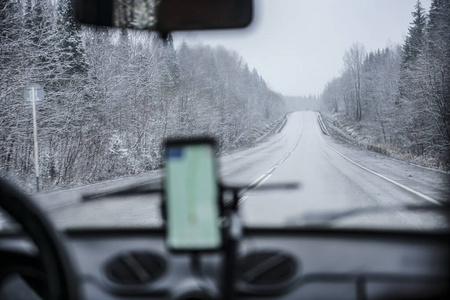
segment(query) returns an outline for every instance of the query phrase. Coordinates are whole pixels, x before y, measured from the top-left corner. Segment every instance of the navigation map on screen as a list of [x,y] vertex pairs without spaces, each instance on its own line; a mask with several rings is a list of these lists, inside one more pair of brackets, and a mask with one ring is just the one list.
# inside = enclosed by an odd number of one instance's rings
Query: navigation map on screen
[[176,249],[214,249],[221,246],[221,241],[218,214],[218,196],[215,165],[215,154],[212,145],[208,144],[193,144],[195,145],[171,146],[168,147],[166,153],[166,185],[168,228],[168,243],[171,248]]

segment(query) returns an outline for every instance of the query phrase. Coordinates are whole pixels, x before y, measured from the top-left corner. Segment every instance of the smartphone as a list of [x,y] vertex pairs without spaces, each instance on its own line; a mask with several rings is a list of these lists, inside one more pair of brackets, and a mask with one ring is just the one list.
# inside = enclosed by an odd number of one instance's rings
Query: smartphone
[[185,140],[167,141],[165,146],[165,170],[166,174],[164,186],[166,206],[167,242],[170,249],[177,250],[214,250],[222,247],[222,240],[219,219],[219,190],[217,178],[216,148],[214,140],[207,139],[199,140]]

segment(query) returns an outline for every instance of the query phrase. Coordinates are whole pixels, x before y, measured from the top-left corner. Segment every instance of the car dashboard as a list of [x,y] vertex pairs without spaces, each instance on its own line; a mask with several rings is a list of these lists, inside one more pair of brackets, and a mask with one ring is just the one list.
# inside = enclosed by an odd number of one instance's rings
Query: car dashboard
[[[307,229],[245,228],[244,239],[240,242],[235,272],[235,299],[448,299],[449,259],[449,249],[446,233],[428,233],[339,229]],[[71,229],[64,232],[64,240],[76,270],[84,299],[219,299],[223,265],[223,254],[219,252],[197,253],[175,253],[167,250],[164,229]],[[34,247],[27,238],[19,234],[0,235],[0,250],[19,251],[32,255]]]

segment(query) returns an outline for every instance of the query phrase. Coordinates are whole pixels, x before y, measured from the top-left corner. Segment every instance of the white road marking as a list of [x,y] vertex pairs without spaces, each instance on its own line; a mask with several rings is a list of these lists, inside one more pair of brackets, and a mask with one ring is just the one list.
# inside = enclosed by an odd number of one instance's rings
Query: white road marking
[[[244,193],[254,186],[254,190],[255,189],[259,187],[267,181],[272,175],[272,174],[276,169],[276,168],[284,162],[298,146],[301,139],[303,127],[303,119],[302,117],[302,122],[301,124],[299,137],[295,146],[278,162],[265,173],[253,181],[242,193]],[[249,198],[249,196],[242,196],[238,202],[238,204],[240,204]]]
[[271,168],[266,172],[266,174],[270,174],[271,173],[276,169],[279,164],[278,162],[278,164]]
[[425,200],[437,205],[443,205],[440,202],[426,195],[406,186],[396,181],[385,176],[357,163],[344,155],[324,141],[321,136],[319,130],[318,132],[317,124],[315,121],[316,130],[321,141],[329,148],[348,161],[353,164],[364,170],[377,176],[401,188],[420,197]]
[[254,186],[261,180],[265,177],[263,176],[266,176],[266,174],[264,174],[262,175],[252,182],[249,186],[249,187]]
[[240,204],[249,198],[249,196],[244,196],[240,198],[238,202],[238,204]]
[[[264,176],[262,180],[260,181],[259,182],[253,189],[256,189],[265,183],[272,175],[273,174],[266,174],[262,175]],[[244,203],[243,202],[249,198],[249,196],[243,196],[239,198],[238,204]],[[248,190],[247,188],[246,190]]]
[[255,189],[259,187],[267,181],[272,175],[273,174],[268,174],[255,188]]

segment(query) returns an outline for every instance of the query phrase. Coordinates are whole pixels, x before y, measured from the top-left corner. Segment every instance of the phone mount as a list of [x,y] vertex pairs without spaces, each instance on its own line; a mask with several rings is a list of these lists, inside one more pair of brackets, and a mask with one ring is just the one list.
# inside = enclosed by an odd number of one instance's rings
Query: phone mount
[[[220,217],[223,218],[222,227],[223,243],[223,247],[217,251],[223,252],[222,268],[220,294],[220,299],[234,299],[234,286],[236,275],[236,262],[238,255],[238,251],[239,243],[243,235],[242,224],[238,212],[238,207],[240,196],[249,188],[243,187],[232,187],[219,184],[219,200]],[[202,276],[199,255],[203,252],[210,252],[210,250],[200,250],[190,251],[183,251],[191,254],[191,267],[193,274],[200,279]],[[164,198],[164,193],[162,193],[163,199],[161,202],[161,211],[163,219],[167,221],[167,209],[166,202]],[[224,199],[224,194],[231,195],[231,199]]]
[[[235,281],[238,274],[236,269],[237,263],[239,244],[243,236],[243,228],[241,220],[239,216],[239,201],[243,194],[256,188],[256,186],[227,186],[219,183],[219,201],[220,215],[223,219],[222,225],[223,241],[223,248],[217,251],[223,251],[221,286],[220,290],[221,294],[220,299],[235,299],[234,293]],[[257,188],[259,190],[274,190],[297,189],[299,184],[294,182],[292,183],[270,184]],[[201,269],[199,256],[203,251],[191,251],[191,267],[194,274],[201,278]],[[161,209],[163,217],[166,220],[166,205],[163,198]]]
[[[242,224],[238,214],[238,205],[242,188],[229,188],[221,186],[221,193],[222,212],[225,224],[224,231],[224,255],[223,262],[222,285],[222,295],[223,299],[234,299],[234,281],[236,277],[236,262],[238,254],[238,250],[239,242],[243,235]],[[223,197],[226,191],[231,191],[232,197],[230,205],[226,206]]]

